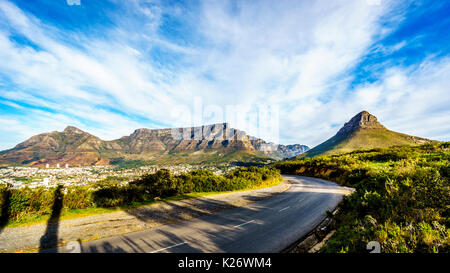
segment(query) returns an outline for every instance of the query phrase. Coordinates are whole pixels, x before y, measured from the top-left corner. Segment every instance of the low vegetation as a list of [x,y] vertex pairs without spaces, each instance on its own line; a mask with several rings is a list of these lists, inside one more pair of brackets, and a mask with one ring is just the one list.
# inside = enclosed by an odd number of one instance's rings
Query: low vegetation
[[223,176],[214,175],[212,171],[202,170],[197,170],[182,174],[176,176],[166,169],[160,170],[153,174],[149,174],[129,183],[107,181],[98,184],[94,187],[86,186],[78,186],[63,188],[59,187],[50,189],[43,187],[33,189],[26,187],[22,189],[12,189],[5,186],[0,186],[0,224],[25,222],[51,214],[57,191],[63,193],[62,204],[62,212],[91,208],[108,208],[124,206],[132,206],[133,204],[151,201],[157,197],[161,198],[177,196],[197,192],[220,192],[250,189],[273,185],[282,181],[279,170],[272,168],[264,168],[250,167],[236,169],[228,174]]
[[284,161],[274,165],[283,173],[317,177],[334,181],[342,185],[352,187],[356,189],[355,193],[345,198],[336,220],[338,225],[337,232],[322,250],[324,252],[366,252],[366,244],[371,241],[377,241],[381,244],[382,252],[449,252],[450,239],[449,235],[450,191],[449,177],[450,171],[450,142],[425,144],[420,146],[396,146],[388,148],[380,148],[368,150],[360,150],[345,154],[330,156],[321,156],[313,158],[293,161]]
[[413,137],[405,134],[399,133],[385,129],[365,129],[363,130],[358,130],[349,136],[347,135],[338,135],[331,138],[322,144],[315,147],[306,153],[298,156],[298,158],[308,157],[312,157],[320,155],[330,155],[346,153],[359,149],[366,149],[378,147],[389,147],[395,145],[414,145]]

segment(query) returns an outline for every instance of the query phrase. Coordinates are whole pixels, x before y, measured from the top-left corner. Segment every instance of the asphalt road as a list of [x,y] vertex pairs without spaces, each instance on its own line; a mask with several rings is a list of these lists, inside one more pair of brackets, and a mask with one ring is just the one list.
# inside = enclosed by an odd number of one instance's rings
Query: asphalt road
[[279,252],[294,243],[313,229],[324,219],[327,210],[333,210],[342,199],[344,195],[349,193],[351,189],[341,187],[332,182],[314,178],[284,175],[284,179],[291,181],[292,185],[287,191],[266,199],[252,203],[246,206],[233,208],[189,220],[167,225],[152,229],[135,232],[113,237],[82,243],[81,246],[76,244],[59,248],[58,252],[120,252],[143,252],[147,253],[166,252],[188,253],[197,252],[254,253],[270,253]]

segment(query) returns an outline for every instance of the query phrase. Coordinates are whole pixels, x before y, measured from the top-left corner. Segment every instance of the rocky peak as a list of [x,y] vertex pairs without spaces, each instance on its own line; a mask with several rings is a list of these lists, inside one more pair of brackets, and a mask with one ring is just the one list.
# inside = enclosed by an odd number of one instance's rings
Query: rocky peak
[[297,145],[280,145],[272,143],[266,143],[264,140],[248,136],[245,132],[231,127],[229,123],[218,123],[213,124],[193,127],[181,128],[149,129],[143,128],[135,130],[132,134],[116,140],[104,141],[97,137],[72,126],[68,126],[61,132],[55,131],[34,136],[18,145],[14,148],[0,153],[0,164],[21,163],[36,166],[43,166],[47,163],[67,163],[73,166],[79,166],[95,164],[108,164],[108,160],[125,157],[134,160],[143,160],[143,158],[152,158],[165,160],[181,152],[182,156],[173,158],[177,160],[190,160],[185,154],[202,150],[206,153],[197,153],[203,158],[217,157],[212,151],[217,151],[220,156],[230,153],[233,161],[235,156],[229,152],[244,151],[260,159],[260,155],[256,154],[255,150],[263,153],[273,158],[282,158],[294,156],[306,149]]
[[363,111],[361,112],[355,116],[356,120],[361,128],[378,128],[383,127],[384,129],[384,126],[379,123],[376,117],[372,115],[368,112],[367,111]]
[[66,135],[81,134],[85,134],[85,132],[73,126],[68,126],[64,129],[63,133],[68,134]]
[[353,117],[349,122],[345,123],[343,127],[339,130],[337,134],[342,134],[351,132],[355,131],[359,129],[386,129],[382,124],[378,122],[377,118],[366,111],[362,111]]
[[138,136],[147,134],[151,133],[151,130],[146,128],[139,128],[141,129],[137,129],[130,135],[133,136]]

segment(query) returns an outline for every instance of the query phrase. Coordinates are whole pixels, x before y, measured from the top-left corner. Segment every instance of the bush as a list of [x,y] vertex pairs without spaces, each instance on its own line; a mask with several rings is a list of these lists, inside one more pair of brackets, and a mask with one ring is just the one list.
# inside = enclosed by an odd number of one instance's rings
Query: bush
[[[197,170],[175,176],[169,171],[164,169],[152,174],[145,175],[140,178],[125,185],[112,182],[99,184],[95,187],[84,186],[80,187],[75,186],[66,188],[62,199],[63,210],[82,209],[96,207],[110,207],[131,205],[136,202],[150,201],[156,197],[167,197],[194,192],[231,191],[271,185],[281,180],[280,172],[276,169],[249,167],[251,168],[240,168],[226,176],[216,176],[213,172],[204,170]],[[19,221],[51,214],[55,189],[37,188],[10,189],[1,185],[0,190],[0,225],[4,225],[8,221]]]
[[[447,252],[450,240],[449,235],[450,186],[449,182],[450,158],[450,142],[426,144],[419,146],[399,146],[356,151],[345,154],[330,156],[323,156],[294,161],[287,161],[274,164],[282,173],[297,174],[322,178],[334,181],[342,185],[354,187],[356,191],[350,196],[344,198],[341,212],[337,218],[338,228],[336,233],[323,249],[324,252],[366,252],[365,245],[370,241],[380,241],[383,252]],[[368,225],[366,220],[369,215],[373,218],[375,225]]]
[[89,208],[93,206],[93,200],[92,191],[87,187],[68,187],[67,192],[64,196],[63,201],[64,207],[65,207],[70,210],[71,209],[82,209]]

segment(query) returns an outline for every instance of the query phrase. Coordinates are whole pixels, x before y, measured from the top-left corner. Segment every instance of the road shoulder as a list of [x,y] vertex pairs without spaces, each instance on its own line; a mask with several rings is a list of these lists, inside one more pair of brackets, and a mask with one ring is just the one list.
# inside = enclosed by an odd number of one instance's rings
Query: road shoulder
[[[277,185],[270,187],[251,190],[210,195],[183,200],[162,202],[129,210],[109,213],[105,213],[78,218],[62,220],[58,223],[57,233],[57,245],[62,246],[73,241],[79,241],[84,242],[112,236],[120,235],[182,221],[234,207],[244,206],[250,203],[261,200],[285,191],[290,188],[290,183],[286,179],[283,182]],[[42,236],[45,234],[47,225],[45,222],[32,225],[6,228],[0,233],[0,252],[32,252],[38,250],[40,245]]]

